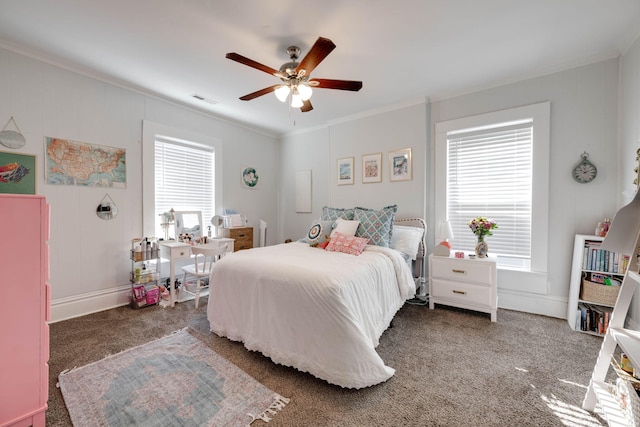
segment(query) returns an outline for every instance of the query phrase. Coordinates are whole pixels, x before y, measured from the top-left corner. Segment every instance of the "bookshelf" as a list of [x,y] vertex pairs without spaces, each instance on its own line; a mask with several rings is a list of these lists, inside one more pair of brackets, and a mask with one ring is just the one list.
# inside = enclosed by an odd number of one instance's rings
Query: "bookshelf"
[[629,257],[615,252],[603,250],[599,247],[605,238],[598,236],[577,234],[575,238],[567,315],[567,322],[573,330],[586,333],[603,336],[607,328],[620,286],[606,286],[604,282],[622,283],[629,261]]
[[640,190],[633,201],[619,210],[600,248],[627,254],[630,254],[628,264],[610,320],[609,326],[603,338],[602,343],[582,405],[585,410],[594,411],[598,403],[602,415],[610,425],[640,425],[640,397],[631,382],[629,374],[622,374],[616,369],[617,379],[614,384],[607,382],[607,376],[613,364],[612,359],[618,347],[628,357],[635,372],[640,366],[640,331],[625,326],[632,299],[640,285],[640,274],[638,274],[638,259],[640,255]]

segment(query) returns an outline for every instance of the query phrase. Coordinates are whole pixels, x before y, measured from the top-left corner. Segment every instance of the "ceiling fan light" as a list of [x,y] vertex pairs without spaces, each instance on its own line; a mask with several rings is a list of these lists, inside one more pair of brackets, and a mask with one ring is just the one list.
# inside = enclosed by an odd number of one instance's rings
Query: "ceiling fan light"
[[291,107],[295,108],[299,108],[303,106],[303,102],[301,97],[296,90],[292,96],[291,105]]
[[287,99],[290,92],[290,88],[286,85],[281,85],[274,91],[276,98],[282,102],[286,102]]
[[297,90],[298,88],[298,93],[299,93],[302,100],[305,101],[310,99],[312,95],[312,90],[310,86],[308,84],[304,83],[305,84],[299,84]]

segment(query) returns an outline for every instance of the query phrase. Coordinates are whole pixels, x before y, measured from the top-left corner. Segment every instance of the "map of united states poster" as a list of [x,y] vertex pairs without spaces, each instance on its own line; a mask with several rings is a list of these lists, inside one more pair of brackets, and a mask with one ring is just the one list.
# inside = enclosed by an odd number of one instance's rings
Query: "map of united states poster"
[[45,162],[46,182],[50,184],[126,188],[126,149],[49,137],[45,137]]

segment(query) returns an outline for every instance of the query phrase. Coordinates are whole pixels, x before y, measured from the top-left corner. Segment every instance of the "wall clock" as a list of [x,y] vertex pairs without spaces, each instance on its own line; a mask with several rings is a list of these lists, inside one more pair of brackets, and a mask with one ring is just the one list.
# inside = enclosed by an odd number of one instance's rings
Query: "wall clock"
[[581,155],[581,161],[574,167],[572,175],[575,181],[579,183],[588,183],[592,181],[596,178],[597,174],[597,169],[595,165],[588,160],[589,154],[585,152]]

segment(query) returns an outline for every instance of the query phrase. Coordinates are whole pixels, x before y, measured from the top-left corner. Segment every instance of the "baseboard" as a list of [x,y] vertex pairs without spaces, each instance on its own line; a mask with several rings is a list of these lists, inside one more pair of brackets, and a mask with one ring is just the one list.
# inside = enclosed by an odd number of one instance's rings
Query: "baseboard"
[[560,297],[536,294],[531,294],[499,289],[498,290],[498,307],[501,308],[525,312],[559,318],[566,319],[568,301],[566,297]]
[[[131,289],[131,285],[124,285],[116,288],[78,295],[71,297],[56,299],[51,301],[50,315],[51,314],[49,323],[53,323],[90,314],[129,304],[130,300]],[[177,302],[184,302],[194,300],[194,296],[182,292]]]
[[50,314],[50,323],[54,323],[60,321],[82,316],[93,313],[129,304],[129,298],[131,290],[130,285],[125,285],[107,290],[75,295],[71,297],[55,299],[51,301]]

